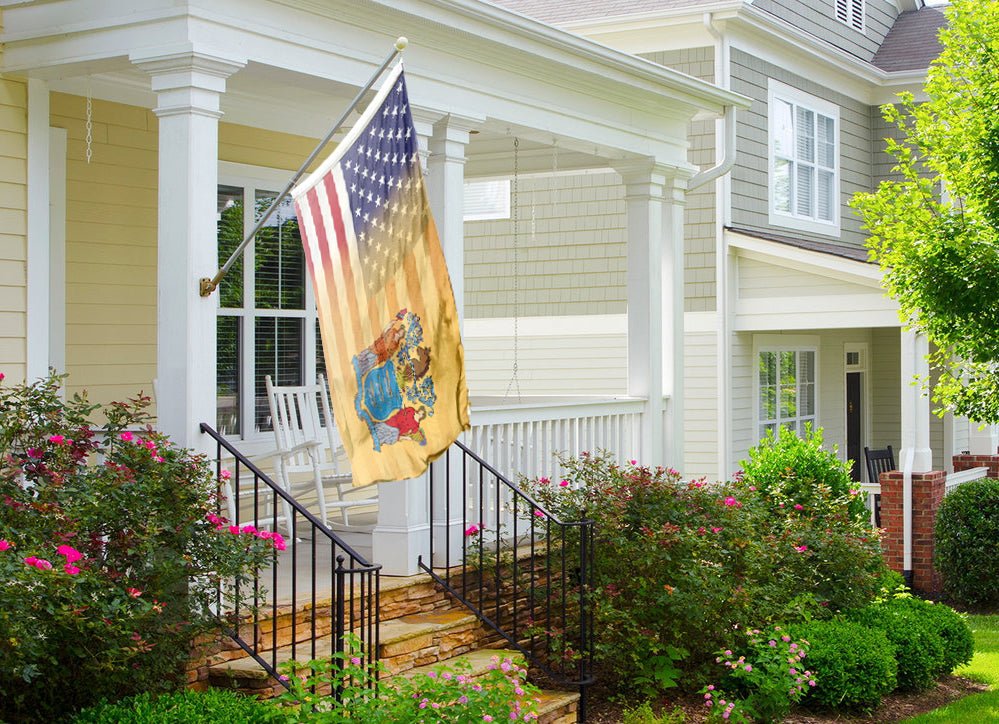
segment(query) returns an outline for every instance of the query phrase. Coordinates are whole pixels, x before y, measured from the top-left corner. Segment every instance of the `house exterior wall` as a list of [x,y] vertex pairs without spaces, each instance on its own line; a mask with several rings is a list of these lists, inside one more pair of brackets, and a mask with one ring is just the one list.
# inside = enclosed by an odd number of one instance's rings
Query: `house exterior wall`
[[709,480],[723,478],[735,471],[718,471],[718,436],[717,353],[717,335],[713,332],[688,332],[685,336],[684,421],[685,447],[682,465],[669,461],[685,475],[694,476],[707,476]]
[[11,384],[25,379],[26,373],[26,340],[27,318],[26,311],[27,207],[27,90],[24,82],[0,77],[0,189],[0,370]]
[[522,395],[624,395],[627,391],[627,323],[625,315],[616,315],[595,331],[586,327],[585,318],[574,317],[538,319],[543,323],[535,330],[524,330],[518,336],[518,368],[516,384],[512,384],[514,359],[510,333],[485,320],[467,320],[463,337],[468,385],[471,396],[510,396],[511,401],[517,401],[517,387]]
[[892,171],[896,163],[894,158],[886,152],[886,139],[902,140],[905,136],[896,125],[888,123],[883,117],[880,106],[871,106],[872,140],[873,138],[871,157],[872,155],[873,189],[877,187],[883,180],[901,180],[901,175]]
[[[130,397],[141,391],[151,395],[156,374],[157,275],[158,121],[151,111],[144,108],[93,100],[92,162],[86,163],[86,100],[78,96],[53,92],[50,104],[50,124],[67,130],[66,231],[66,365],[69,375],[67,390],[70,394],[86,390],[91,401],[104,403]],[[287,169],[297,168],[315,145],[313,140],[229,124],[220,124],[220,160]]]
[[[516,301],[518,316],[618,314],[626,311],[626,240],[624,190],[618,175],[611,171],[596,172],[524,177],[518,179],[516,205],[511,198],[511,216],[516,218],[518,234],[514,235],[514,219],[465,222],[465,319],[514,317]],[[519,274],[514,274],[514,247],[518,250]]]
[[[737,142],[738,156],[732,172],[732,221],[734,226],[751,230],[863,247],[866,239],[859,220],[847,204],[856,192],[872,189],[871,151],[871,108],[865,104],[833,91],[754,56],[744,50],[733,48],[731,52],[731,90],[753,98],[752,108],[739,114]],[[773,78],[789,86],[839,106],[839,160],[840,232],[836,234],[820,234],[790,229],[770,224],[768,216],[769,192],[768,78]]]
[[66,347],[67,393],[86,391],[94,403],[129,398],[141,391],[151,395],[156,366],[157,119],[148,109],[97,100],[93,100],[92,160],[86,161],[86,98],[53,92],[50,101],[50,124],[67,130],[66,190]]
[[803,296],[826,295],[870,294],[875,290],[880,297],[881,292],[868,287],[829,277],[806,273],[747,258],[740,258],[739,263],[739,298],[794,298]]
[[900,417],[901,397],[901,359],[900,330],[896,328],[879,328],[872,330],[871,359],[872,366],[872,431],[869,448],[883,448],[890,444],[897,452],[901,447],[901,421]]
[[898,15],[898,10],[894,3],[887,0],[866,0],[865,5],[865,31],[862,33],[835,18],[835,0],[823,0],[819,2],[803,0],[754,0],[753,7],[767,12],[816,37],[829,42],[841,49],[865,61],[871,61]]

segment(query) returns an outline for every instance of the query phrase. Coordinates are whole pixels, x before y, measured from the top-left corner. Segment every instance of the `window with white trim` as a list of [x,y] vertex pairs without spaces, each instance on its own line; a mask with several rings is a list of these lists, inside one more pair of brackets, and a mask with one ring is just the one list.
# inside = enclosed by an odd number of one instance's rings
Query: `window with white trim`
[[494,179],[492,180],[466,181],[464,185],[464,221],[475,221],[505,219],[511,218],[510,179]]
[[836,19],[863,34],[865,29],[865,4],[864,0],[834,0]]
[[758,367],[757,386],[759,437],[763,438],[768,430],[776,433],[783,429],[801,435],[807,422],[815,429],[817,388],[816,381],[816,349],[762,349],[758,351],[757,363]]
[[770,224],[826,234],[836,234],[839,230],[839,108],[833,104],[811,96],[771,79],[769,91],[770,171]]
[[[305,258],[293,205],[289,199],[281,204],[219,285],[219,308],[217,314],[217,426],[221,432],[246,438],[271,429],[264,379],[267,374],[278,385],[296,385],[315,380],[317,373],[324,371],[313,292],[307,279]],[[218,190],[218,230],[219,264],[224,263],[277,195],[269,184],[251,180],[237,185],[219,185]]]

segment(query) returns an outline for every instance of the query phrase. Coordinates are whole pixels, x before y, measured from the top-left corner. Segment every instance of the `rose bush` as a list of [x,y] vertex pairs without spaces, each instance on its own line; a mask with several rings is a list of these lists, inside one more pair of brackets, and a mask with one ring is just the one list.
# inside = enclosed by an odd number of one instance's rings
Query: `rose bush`
[[[168,691],[183,683],[183,665],[190,655],[192,638],[218,625],[216,612],[233,586],[220,584],[246,578],[249,571],[265,563],[285,542],[277,535],[249,528],[232,530],[217,513],[216,480],[207,460],[176,447],[147,425],[148,397],[113,404],[102,410],[79,395],[63,401],[58,377],[51,377],[31,385],[0,386],[0,580],[0,720],[47,721],[105,698],[112,699],[140,692]],[[98,427],[92,421],[100,415],[105,421]]]

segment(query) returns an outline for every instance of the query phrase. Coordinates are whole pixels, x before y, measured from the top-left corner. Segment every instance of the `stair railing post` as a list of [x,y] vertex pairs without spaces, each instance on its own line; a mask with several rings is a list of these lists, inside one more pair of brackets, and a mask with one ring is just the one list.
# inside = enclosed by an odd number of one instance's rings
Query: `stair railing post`
[[[333,656],[334,668],[338,674],[344,669],[345,642],[345,608],[344,603],[345,585],[344,556],[339,554],[336,558],[335,583],[335,611],[334,622],[335,638]],[[334,688],[331,694],[338,703],[342,700],[342,686],[334,683]],[[341,682],[341,677],[337,676],[334,680]]]

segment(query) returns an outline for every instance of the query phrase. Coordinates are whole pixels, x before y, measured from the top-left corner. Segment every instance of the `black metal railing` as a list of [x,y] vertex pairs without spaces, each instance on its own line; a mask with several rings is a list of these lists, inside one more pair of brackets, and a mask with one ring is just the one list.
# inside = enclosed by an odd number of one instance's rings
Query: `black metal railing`
[[252,581],[234,584],[224,603],[221,589],[217,606],[227,634],[279,682],[278,664],[286,660],[316,660],[346,651],[345,635],[353,634],[361,641],[361,650],[352,652],[374,673],[379,650],[379,585],[380,565],[372,565],[209,425],[203,422],[200,429],[216,442],[215,464],[220,490],[217,514],[236,526],[252,525],[257,529],[269,528],[268,533],[282,532],[283,544],[275,546],[269,568],[254,571]]
[[476,615],[502,639],[525,656],[532,668],[557,685],[580,688],[580,721],[586,721],[586,689],[592,682],[592,619],[587,592],[593,541],[593,521],[563,522],[459,441],[431,466],[429,485],[431,528],[429,564],[421,557],[419,566]]

